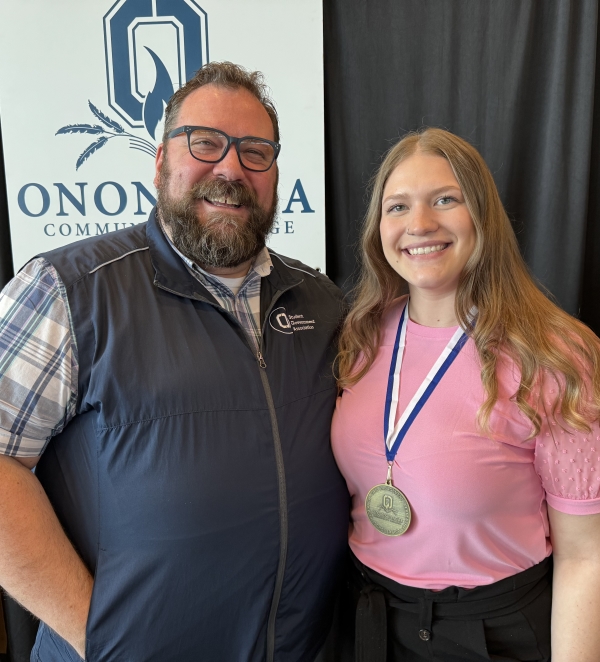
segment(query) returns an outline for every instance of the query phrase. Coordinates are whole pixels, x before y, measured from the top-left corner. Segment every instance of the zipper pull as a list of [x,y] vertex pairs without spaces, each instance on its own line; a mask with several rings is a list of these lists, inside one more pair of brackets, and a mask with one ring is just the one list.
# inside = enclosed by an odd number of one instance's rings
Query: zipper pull
[[260,351],[257,352],[257,356],[258,362],[260,367],[264,369],[267,367],[263,357]]

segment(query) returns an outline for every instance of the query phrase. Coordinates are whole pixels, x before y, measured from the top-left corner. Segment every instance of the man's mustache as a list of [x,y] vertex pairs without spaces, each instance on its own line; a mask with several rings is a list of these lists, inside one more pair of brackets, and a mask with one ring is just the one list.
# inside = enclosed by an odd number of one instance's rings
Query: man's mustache
[[190,198],[196,200],[207,199],[211,201],[225,202],[228,204],[240,205],[251,209],[258,206],[258,201],[255,193],[241,182],[236,182],[212,179],[214,180],[204,180],[196,183],[190,190]]

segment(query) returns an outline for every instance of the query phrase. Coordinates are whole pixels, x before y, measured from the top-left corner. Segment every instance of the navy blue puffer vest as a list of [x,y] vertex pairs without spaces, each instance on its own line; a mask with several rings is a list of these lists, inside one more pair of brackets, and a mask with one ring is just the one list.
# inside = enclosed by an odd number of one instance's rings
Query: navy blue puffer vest
[[[330,452],[329,427],[336,396],[331,364],[341,311],[340,293],[327,278],[296,262],[273,254],[274,270],[261,284],[263,341],[261,362],[235,319],[215,302],[172,250],[152,215],[146,224],[65,247],[44,255],[56,268],[66,286],[80,363],[77,415],[48,445],[36,470],[64,528],[96,579],[87,629],[87,661],[192,662],[308,662],[315,658],[328,629],[332,594],[346,545],[348,521],[348,493]],[[72,648],[42,624],[32,658],[47,662],[79,660]]]

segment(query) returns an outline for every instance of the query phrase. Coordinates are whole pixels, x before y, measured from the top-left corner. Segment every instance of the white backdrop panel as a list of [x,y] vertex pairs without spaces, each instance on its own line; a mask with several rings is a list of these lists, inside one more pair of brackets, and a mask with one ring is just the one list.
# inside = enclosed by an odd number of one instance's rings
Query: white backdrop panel
[[[164,100],[204,62],[226,60],[263,72],[273,95],[281,122],[280,205],[276,230],[268,242],[276,250],[324,270],[325,262],[323,117],[322,0],[55,0],[4,0],[0,5],[0,107],[13,253],[16,270],[37,253],[86,237],[145,221],[157,191],[153,188],[154,162],[152,154],[161,137]],[[70,125],[82,125],[77,129],[63,129]]]

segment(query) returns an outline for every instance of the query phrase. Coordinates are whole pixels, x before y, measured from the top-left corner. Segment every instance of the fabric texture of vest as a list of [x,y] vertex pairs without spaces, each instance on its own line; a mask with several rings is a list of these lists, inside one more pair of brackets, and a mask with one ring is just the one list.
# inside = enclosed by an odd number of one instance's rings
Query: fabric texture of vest
[[[87,630],[86,661],[181,662],[203,660],[225,662],[308,662],[314,659],[328,632],[333,593],[346,548],[349,500],[345,484],[335,465],[328,441],[336,393],[331,365],[342,308],[340,292],[326,277],[296,261],[272,254],[274,269],[261,283],[262,362],[239,324],[189,272],[167,242],[152,213],[147,223],[52,251],[43,256],[55,266],[66,287],[80,366],[77,416],[49,444],[35,470],[65,530],[95,578]],[[42,623],[31,659],[43,662],[77,662],[80,658],[66,642]]]

